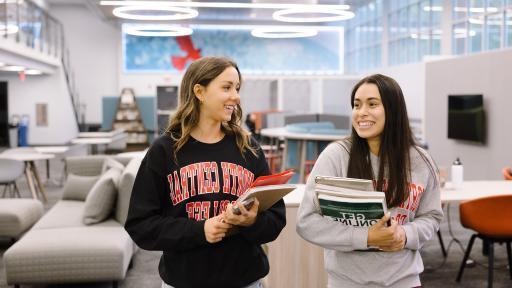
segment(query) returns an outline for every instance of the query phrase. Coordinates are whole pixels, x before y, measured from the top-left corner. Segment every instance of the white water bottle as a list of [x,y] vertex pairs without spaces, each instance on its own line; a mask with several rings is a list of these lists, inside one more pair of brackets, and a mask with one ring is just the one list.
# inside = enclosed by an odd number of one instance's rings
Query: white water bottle
[[459,158],[457,158],[453,163],[451,169],[451,179],[452,185],[454,189],[459,189],[462,187],[463,179],[463,166]]

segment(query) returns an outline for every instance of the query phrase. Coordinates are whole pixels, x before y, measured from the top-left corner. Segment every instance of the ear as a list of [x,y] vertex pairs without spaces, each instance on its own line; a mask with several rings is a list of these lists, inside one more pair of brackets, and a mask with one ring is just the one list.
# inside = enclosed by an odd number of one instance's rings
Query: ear
[[201,102],[204,100],[204,88],[203,86],[199,84],[195,84],[193,88],[193,91],[196,98]]

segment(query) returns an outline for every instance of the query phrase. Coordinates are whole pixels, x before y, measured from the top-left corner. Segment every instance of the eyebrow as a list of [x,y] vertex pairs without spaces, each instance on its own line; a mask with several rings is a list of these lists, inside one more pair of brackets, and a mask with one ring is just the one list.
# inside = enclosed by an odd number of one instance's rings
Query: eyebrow
[[[233,81],[225,80],[224,80],[221,82],[233,85],[235,83]],[[238,81],[236,84],[240,85],[239,84]]]
[[[370,101],[374,100],[381,101],[381,99],[377,97],[369,97],[371,98],[367,98],[366,101]],[[358,98],[354,98],[354,101],[362,101],[362,100]]]

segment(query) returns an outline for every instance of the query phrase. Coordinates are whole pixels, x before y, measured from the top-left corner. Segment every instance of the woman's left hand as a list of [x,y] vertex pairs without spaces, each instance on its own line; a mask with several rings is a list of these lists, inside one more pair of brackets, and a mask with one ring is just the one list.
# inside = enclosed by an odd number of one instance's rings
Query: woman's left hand
[[404,228],[393,220],[392,221],[392,226],[390,226],[394,228],[394,240],[388,245],[379,245],[379,248],[383,251],[392,252],[399,251],[405,248],[406,240],[406,236]]
[[224,213],[224,222],[228,223],[228,224],[247,227],[253,225],[257,219],[257,215],[259,204],[258,200],[256,198],[250,210],[248,210],[241,204],[237,204],[241,214],[236,216],[233,212],[233,206],[230,202],[227,207]]

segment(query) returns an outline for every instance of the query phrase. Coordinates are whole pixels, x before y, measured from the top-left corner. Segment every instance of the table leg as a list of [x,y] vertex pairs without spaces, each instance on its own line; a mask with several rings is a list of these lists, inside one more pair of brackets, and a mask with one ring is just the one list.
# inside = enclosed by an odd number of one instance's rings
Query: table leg
[[287,160],[288,146],[288,139],[285,139],[284,142],[285,143],[282,156],[283,157],[282,160],[281,167],[282,165],[281,171],[285,171],[287,169],[286,164]]
[[31,192],[34,199],[38,199],[33,180],[32,173],[30,167],[30,162],[25,162],[25,174],[29,188]]
[[47,159],[46,162],[46,174],[47,182],[50,178],[50,159]]
[[44,186],[41,181],[36,167],[33,161],[29,161],[31,162],[31,168],[36,180],[36,183],[38,187],[44,202],[45,203],[47,203],[47,199],[46,194],[44,188]]
[[298,140],[300,154],[299,169],[299,183],[304,183],[305,181],[305,174],[304,176],[305,171],[306,155],[307,145],[306,140]]

